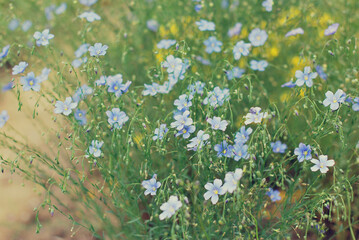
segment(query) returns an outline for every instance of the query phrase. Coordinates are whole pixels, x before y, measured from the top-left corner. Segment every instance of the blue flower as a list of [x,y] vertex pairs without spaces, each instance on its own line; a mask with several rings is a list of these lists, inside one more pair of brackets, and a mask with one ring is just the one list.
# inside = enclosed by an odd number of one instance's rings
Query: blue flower
[[319,65],[317,65],[316,68],[316,70],[320,78],[324,79],[322,80],[327,80],[327,76],[328,77],[326,73],[325,73],[323,68]]
[[222,180],[218,179],[215,179],[213,183],[208,183],[204,186],[207,191],[204,195],[204,199],[206,200],[211,199],[212,204],[216,204],[217,203],[219,198],[218,195],[224,195],[226,191],[225,192],[225,188],[222,185]]
[[329,91],[327,91],[325,95],[326,95],[326,99],[323,101],[323,105],[326,107],[330,105],[331,110],[333,110],[333,111],[338,109],[340,104],[345,102],[346,96],[346,95],[344,91],[340,89],[338,89],[334,95],[333,92]]
[[243,174],[243,170],[239,168],[238,168],[234,171],[236,172],[230,172],[226,173],[224,181],[225,181],[223,187],[227,193],[233,193],[238,187],[239,180],[242,178]]
[[175,211],[179,210],[182,206],[181,200],[180,202],[178,198],[179,197],[171,195],[173,196],[170,196],[169,200],[161,205],[160,208],[163,212],[159,215],[159,219],[162,220],[167,219],[165,218],[170,218],[177,212]]
[[355,97],[353,100],[354,104],[353,102],[352,109],[355,111],[359,111],[359,97]]
[[248,56],[251,45],[250,43],[245,43],[242,39],[242,41],[237,42],[233,49],[234,58],[235,60],[239,60],[241,57],[242,56]]
[[159,25],[157,21],[153,19],[149,20],[146,22],[146,24],[148,29],[154,32],[157,32]]
[[238,132],[236,133],[234,142],[237,144],[242,144],[246,143],[249,139],[249,137],[253,130],[249,127],[250,128],[246,129],[245,126],[242,126]]
[[93,89],[90,87],[86,85],[84,85],[82,86],[76,90],[76,91],[72,98],[74,102],[79,102],[84,99],[85,99],[87,95],[91,95],[93,93]]
[[90,6],[96,3],[98,1],[96,0],[79,0],[80,3],[84,5],[89,7]]
[[129,120],[129,118],[126,114],[126,113],[122,111],[121,112],[119,108],[114,108],[110,111],[107,111],[106,114],[108,117],[108,123],[113,127],[117,129],[121,129],[125,123]]
[[277,141],[275,142],[271,142],[271,146],[274,153],[284,153],[287,148],[287,145],[281,142],[282,141]]
[[198,12],[204,7],[200,4],[196,4],[194,8],[196,12]]
[[65,12],[67,8],[67,4],[65,3],[63,3],[59,5],[55,10],[55,14],[59,15]]
[[156,181],[156,173],[152,178],[148,180],[144,180],[141,184],[146,190],[144,193],[144,195],[146,195],[151,194],[152,196],[157,194],[156,193],[157,189],[161,186],[161,183]]
[[40,82],[38,78],[36,78],[33,72],[31,72],[27,74],[28,75],[20,78],[20,82],[23,86],[23,90],[26,91],[32,90],[35,91],[40,91],[41,85],[40,87]]
[[298,85],[296,85],[296,84],[291,81],[287,82],[281,85],[281,87],[285,87],[292,88]]
[[250,63],[250,68],[253,70],[264,71],[267,66],[268,66],[268,62],[265,60],[255,61],[257,60],[251,60]]
[[245,71],[245,70],[238,67],[235,67],[231,70],[226,71],[226,75],[228,79],[228,80],[232,80],[234,78],[241,78]]
[[152,83],[152,85],[144,84],[145,88],[145,90],[143,90],[142,95],[146,96],[149,95],[153,96],[157,94],[159,90],[159,84],[157,83]]
[[5,84],[2,88],[2,92],[4,92],[8,91],[12,89],[14,85],[14,82],[12,81],[8,82],[10,83]]
[[211,106],[217,108],[215,107],[221,106],[225,103],[224,102],[229,100],[230,98],[229,89],[225,88],[223,90],[218,87],[215,87],[213,91],[208,92],[208,96],[204,99],[203,104],[207,105],[209,103]]
[[101,20],[101,17],[99,15],[92,11],[88,12],[85,12],[80,15],[79,14],[79,18],[83,19],[84,17],[88,22],[92,22],[97,20]]
[[211,22],[201,19],[201,20],[196,22],[196,24],[198,27],[200,31],[214,31],[215,29],[215,24],[212,22]]
[[200,81],[196,81],[195,83],[188,86],[188,90],[189,90],[191,95],[193,96],[196,92],[197,93],[202,95],[204,91],[205,83],[204,83]]
[[271,12],[272,11],[272,7],[274,3],[273,4],[273,0],[264,0],[266,1],[262,2],[262,6],[266,9],[267,12]]
[[108,46],[106,45],[101,44],[103,43],[95,43],[94,46],[90,46],[88,50],[89,50],[90,54],[90,56],[104,56],[106,53],[107,48],[108,50]]
[[183,135],[184,140],[185,139],[189,138],[191,133],[193,133],[196,129],[197,128],[193,125],[188,125],[190,126],[184,126],[184,128],[176,133],[175,136],[178,137],[178,136]]
[[308,66],[307,65],[304,69],[304,72],[297,70],[295,73],[295,77],[297,78],[296,83],[297,86],[302,86],[305,84],[309,87],[311,87],[313,84],[313,79],[316,78],[318,74],[315,72],[311,72],[311,68]]
[[96,158],[101,156],[102,150],[101,152],[101,147],[102,147],[104,142],[103,141],[93,140],[92,139],[91,146],[89,148],[88,152],[94,157]]
[[82,57],[84,58],[79,58],[72,61],[71,65],[75,68],[79,68],[82,64],[87,62],[88,58],[87,60],[87,57]]
[[3,110],[0,115],[0,128],[2,128],[9,119],[9,116],[6,110]]
[[336,33],[339,26],[339,23],[335,23],[331,25],[324,31],[324,35],[326,36],[329,36],[334,34]]
[[174,128],[175,128],[179,131],[183,129],[185,126],[189,126],[193,124],[193,120],[189,117],[190,113],[188,110],[187,110],[182,113],[183,114],[179,114],[173,117],[176,121],[171,123],[171,127]]
[[229,123],[225,120],[221,120],[221,118],[219,117],[213,117],[213,119],[208,117],[207,122],[211,124],[211,128],[215,130],[218,130],[225,131],[228,124]]
[[230,29],[229,30],[227,34],[230,37],[232,37],[240,34],[242,28],[242,24],[240,23],[236,23],[234,27]]
[[22,26],[22,30],[25,32],[26,32],[31,28],[32,24],[33,23],[29,20],[28,20],[24,22],[23,22]]
[[176,108],[181,111],[181,110],[186,109],[188,110],[190,106],[191,108],[192,104],[192,101],[191,103],[192,96],[189,96],[185,94],[183,94],[179,96],[179,99],[177,99],[174,101],[174,105],[178,107]]
[[78,121],[80,125],[86,125],[87,121],[86,115],[86,111],[84,110],[77,109],[75,112],[74,116],[77,121]]
[[171,47],[172,45],[176,44],[176,40],[168,39],[163,39],[157,44],[157,48],[160,49],[167,49]]
[[176,58],[172,55],[168,55],[170,56],[167,56],[166,61],[162,63],[162,67],[167,68],[167,72],[169,73],[173,73],[177,76],[179,76],[182,71],[183,65],[182,59],[178,58]]
[[268,192],[266,192],[266,195],[270,197],[271,201],[273,202],[281,200],[280,192],[278,190],[274,190],[271,188],[270,187]]
[[258,28],[254,28],[249,35],[249,39],[252,45],[256,47],[264,45],[268,37],[268,35],[265,30],[262,30]]
[[107,76],[101,76],[100,79],[96,80],[95,83],[96,86],[102,86],[106,85],[107,80]]
[[233,153],[234,159],[235,161],[239,161],[241,159],[247,159],[249,158],[248,149],[248,145],[236,144],[233,147]]
[[130,81],[128,81],[124,84],[122,83],[123,79],[121,74],[117,74],[117,75],[108,77],[106,83],[108,87],[108,92],[112,93],[116,93],[115,94],[116,97],[120,97],[120,96],[128,91],[128,89],[132,82]]
[[294,153],[294,154],[298,156],[297,158],[299,162],[303,162],[305,160],[310,160],[312,158],[311,153],[311,147],[310,145],[306,145],[302,143],[300,143],[298,148],[295,148]]
[[7,46],[3,47],[1,52],[0,53],[0,60],[1,60],[7,56],[8,54],[9,48],[10,50],[10,45],[5,45]]
[[217,153],[217,157],[220,157],[224,156],[229,158],[232,157],[233,153],[233,146],[229,145],[228,144],[226,141],[223,141],[223,142],[214,146],[214,149]]
[[73,102],[71,97],[67,97],[64,102],[60,101],[57,101],[55,104],[55,108],[54,113],[61,114],[65,115],[66,116],[70,115],[72,113],[72,109],[75,109],[79,103]]
[[209,138],[209,134],[204,134],[206,133],[202,130],[199,130],[196,137],[192,138],[187,146],[189,150],[191,150],[195,151],[200,150],[208,143],[207,141]]
[[164,136],[168,131],[168,127],[167,129],[166,124],[161,124],[160,127],[155,129],[154,134],[155,134],[152,139],[154,140],[154,141],[158,139],[161,140],[162,140]]
[[206,40],[204,42],[205,47],[206,45],[206,49],[205,51],[210,54],[210,53],[215,52],[219,53],[220,51],[221,53],[221,46],[223,45],[222,42],[217,40],[216,37],[212,36],[210,37]]
[[87,52],[90,45],[90,44],[85,43],[81,45],[80,46],[75,52],[75,54],[76,58],[80,58],[81,56]]
[[14,31],[19,25],[20,24],[18,19],[13,19],[9,22],[8,26],[9,30]]
[[49,73],[50,75],[51,69],[47,68],[43,68],[42,73],[36,78],[41,82],[46,81],[48,78]]
[[21,62],[17,65],[14,66],[12,70],[13,70],[12,75],[16,75],[24,72],[28,65],[28,63],[23,61]]
[[45,46],[49,44],[49,40],[53,39],[54,37],[54,35],[49,33],[49,29],[45,29],[42,33],[37,31],[37,32],[34,33],[33,37],[34,37],[36,41],[36,45],[39,46]]
[[301,28],[298,28],[294,29],[286,33],[285,37],[294,36],[298,35],[299,34],[304,34],[304,30]]

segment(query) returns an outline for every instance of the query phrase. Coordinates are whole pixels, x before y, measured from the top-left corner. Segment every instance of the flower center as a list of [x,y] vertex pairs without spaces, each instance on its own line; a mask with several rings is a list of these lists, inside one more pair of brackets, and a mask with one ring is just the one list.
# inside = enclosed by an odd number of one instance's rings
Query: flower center
[[224,154],[227,152],[225,148],[223,151]]
[[152,191],[156,191],[156,188],[154,187],[153,186]]
[[34,83],[32,79],[29,83],[30,86],[33,86]]
[[255,38],[259,41],[261,38],[262,37],[258,36]]
[[214,190],[214,192],[217,196],[218,193],[218,190]]
[[115,121],[119,120],[118,119],[116,116],[112,119]]
[[308,76],[306,76],[303,78],[307,81],[308,80]]
[[115,86],[114,89],[117,90],[118,90],[118,86]]
[[307,151],[304,151],[304,152],[305,157],[308,153]]
[[188,132],[184,129],[183,132],[184,133]]

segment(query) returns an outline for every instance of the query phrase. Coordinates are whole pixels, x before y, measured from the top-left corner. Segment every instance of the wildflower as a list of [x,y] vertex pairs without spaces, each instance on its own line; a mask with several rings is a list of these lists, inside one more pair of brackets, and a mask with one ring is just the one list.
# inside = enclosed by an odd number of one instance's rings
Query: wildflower
[[211,65],[211,64],[210,60],[206,59],[204,59],[204,58],[200,56],[196,56],[195,59],[200,62],[204,65]]
[[353,100],[354,104],[353,102],[352,109],[355,111],[359,111],[359,97],[355,97]]
[[229,90],[228,88],[224,88],[223,90],[218,87],[216,87],[213,89],[214,90],[209,92],[207,97],[204,99],[203,104],[207,105],[208,104],[212,105],[210,106],[217,108],[215,107],[222,106],[226,100],[227,101],[228,101],[230,97]]
[[41,73],[38,77],[37,75],[37,79],[41,82],[45,81],[47,80],[50,73],[51,73],[51,69],[47,68],[43,68]]
[[238,67],[234,67],[232,70],[228,70],[226,73],[228,80],[232,80],[234,78],[241,78],[242,76],[245,72],[245,70]]
[[161,124],[160,127],[155,129],[154,134],[155,134],[152,139],[154,140],[154,141],[158,139],[161,140],[162,140],[164,136],[168,131],[168,127],[167,129],[166,124]]
[[92,11],[88,12],[85,12],[80,15],[79,14],[79,18],[81,18],[81,19],[85,18],[87,21],[92,23],[92,22],[97,20],[101,20],[101,17],[99,15]]
[[60,101],[57,101],[55,104],[55,108],[54,113],[61,114],[65,115],[66,116],[70,115],[72,113],[72,109],[75,109],[79,103],[73,102],[71,97],[67,97],[64,102]]
[[346,97],[346,95],[343,90],[339,89],[338,89],[334,95],[333,92],[329,91],[327,91],[325,95],[326,97],[327,98],[323,101],[323,105],[326,107],[330,105],[331,110],[333,110],[333,111],[338,109],[340,104],[344,102]]
[[221,46],[223,45],[222,42],[217,40],[216,37],[212,36],[210,37],[206,40],[204,42],[205,47],[206,45],[206,49],[205,51],[210,54],[210,53],[214,52],[218,52],[217,53],[221,51]]
[[335,23],[331,25],[324,31],[324,35],[327,36],[334,35],[336,33],[339,26],[339,23]]
[[230,29],[229,30],[227,34],[230,37],[232,37],[240,34],[242,28],[242,24],[240,23],[236,23],[234,27]]
[[107,76],[101,76],[100,79],[96,80],[95,83],[96,86],[102,86],[106,85],[107,80]]
[[101,152],[101,147],[102,147],[104,142],[103,141],[93,140],[92,139],[91,145],[88,150],[91,155],[96,158],[101,156],[102,150]]
[[265,60],[255,61],[257,60],[251,60],[250,63],[250,68],[253,70],[264,71],[267,66],[268,66],[268,62]]
[[72,61],[71,65],[75,68],[79,68],[82,64],[87,62],[88,58],[87,60],[87,57],[82,57],[84,58],[79,58]]
[[21,27],[24,32],[26,32],[31,28],[32,24],[32,22],[30,20],[26,20],[28,21],[23,22],[22,27]]
[[236,133],[234,142],[237,144],[242,144],[246,143],[249,139],[249,137],[253,130],[250,127],[246,129],[245,126],[242,126],[239,131],[239,132]]
[[202,130],[198,131],[198,132],[196,137],[190,140],[190,142],[187,146],[189,150],[197,151],[198,150],[202,149],[202,147],[206,145],[209,138],[209,134],[204,134],[206,133]]
[[204,91],[205,83],[204,83],[200,81],[196,81],[195,83],[188,86],[188,90],[190,91],[190,95],[192,96],[196,93],[200,94],[202,95]]
[[320,78],[324,79],[322,80],[327,80],[327,76],[328,77],[326,73],[325,73],[323,68],[319,65],[317,65],[316,68],[316,70]]
[[161,185],[161,183],[156,181],[156,174],[154,174],[154,175],[151,179],[142,181],[142,186],[147,190],[144,192],[144,196],[145,195],[151,194],[152,196],[156,195],[157,188],[158,189]]
[[181,135],[183,135],[184,140],[185,139],[189,138],[191,133],[193,133],[196,129],[194,125],[191,125],[187,126],[183,126],[185,127],[174,135],[177,137]]
[[173,196],[172,194],[167,202],[161,205],[160,208],[163,212],[159,215],[159,219],[162,220],[167,218],[171,218],[176,212],[176,211],[182,207],[182,205],[181,201],[179,201],[177,196]]
[[296,85],[296,84],[291,81],[287,82],[281,85],[281,87],[285,87],[292,88],[298,85]]
[[264,0],[266,1],[262,2],[262,6],[266,9],[267,12],[271,12],[272,11],[272,7],[274,3],[273,4],[273,0]]
[[311,169],[314,173],[315,172],[319,170],[320,170],[321,173],[325,173],[329,171],[329,168],[327,167],[331,167],[334,166],[335,162],[334,160],[328,160],[328,156],[326,155],[320,155],[319,158],[319,160],[315,159],[312,159],[311,162],[316,165],[311,167]]
[[295,73],[295,77],[297,78],[296,83],[297,86],[302,86],[305,84],[309,87],[311,87],[313,84],[313,79],[316,78],[318,74],[315,72],[311,72],[311,68],[308,66],[307,65],[304,69],[304,72],[297,70]]
[[271,188],[270,187],[268,192],[266,192],[266,195],[270,197],[271,201],[274,202],[281,200],[280,192],[278,190],[274,190]]
[[220,130],[225,131],[226,128],[228,124],[229,123],[225,120],[221,120],[221,118],[219,117],[213,117],[213,119],[208,117],[207,122],[211,124],[212,129],[216,130]]
[[171,127],[174,128],[175,128],[179,131],[183,129],[186,126],[192,125],[193,121],[189,116],[190,112],[187,110],[183,112],[183,113],[176,116],[173,118],[177,121],[171,123]]
[[86,115],[86,111],[84,110],[77,109],[75,112],[74,116],[77,121],[78,121],[80,125],[86,125],[87,121]]
[[285,37],[294,36],[298,35],[299,34],[304,34],[304,30],[301,28],[297,28],[295,29],[294,29],[290,31],[285,34]]
[[224,181],[225,181],[224,185],[223,186],[224,190],[229,193],[232,193],[237,189],[239,180],[242,178],[243,174],[243,170],[239,168],[238,168],[234,171],[236,172],[230,172],[226,173]]
[[247,125],[253,123],[261,123],[262,120],[268,117],[268,113],[266,112],[261,112],[261,108],[257,107],[253,107],[249,110],[251,111],[243,118],[247,119],[245,121],[245,125]]
[[172,55],[168,55],[170,56],[167,56],[166,61],[162,63],[162,67],[167,68],[167,72],[169,73],[173,73],[178,76],[182,70],[182,63],[183,63],[181,59],[180,58],[176,58]]
[[80,46],[75,52],[75,56],[78,58],[79,58],[88,51],[88,49],[90,46],[90,44],[85,43],[81,45]]
[[153,83],[152,85],[144,84],[145,88],[145,90],[143,90],[142,95],[146,96],[149,95],[153,96],[157,94],[159,90],[159,84],[157,83]]
[[45,46],[49,44],[49,40],[53,39],[54,37],[54,35],[49,33],[49,29],[46,29],[42,32],[38,32],[38,31],[34,33],[33,37],[34,37],[36,41],[36,45],[39,46]]
[[106,53],[107,48],[108,50],[108,46],[106,45],[101,44],[103,43],[95,43],[94,46],[90,46],[88,50],[89,50],[90,54],[90,56],[104,56]]
[[17,65],[14,66],[12,70],[13,70],[12,75],[16,75],[24,72],[28,65],[28,63],[23,61],[21,62]]
[[148,29],[154,32],[157,32],[159,25],[157,21],[153,19],[149,20],[146,22],[146,24]]
[[312,159],[311,152],[311,147],[310,145],[306,145],[302,143],[300,143],[298,148],[295,148],[294,154],[298,156],[297,158],[299,162],[303,162],[304,160],[308,160]]
[[229,145],[228,144],[225,140],[223,142],[214,146],[214,149],[217,153],[217,157],[222,157],[222,156],[230,158],[231,156],[232,158],[233,150],[233,146]]
[[175,44],[176,44],[176,40],[168,39],[163,39],[158,43],[157,44],[157,48],[160,49],[168,49]]
[[19,25],[19,20],[17,19],[13,19],[9,22],[8,26],[9,30],[14,31]]
[[9,116],[6,110],[3,110],[0,115],[0,128],[2,128],[9,119]]
[[8,82],[10,83],[5,84],[2,88],[2,92],[4,92],[8,91],[12,89],[14,85],[14,82],[12,81]]
[[215,24],[212,22],[211,22],[201,19],[201,20],[196,22],[196,24],[198,27],[200,31],[214,31],[215,29]]
[[123,79],[121,74],[116,74],[118,75],[110,76],[108,77],[106,83],[108,87],[108,92],[112,93],[116,93],[115,94],[116,97],[120,97],[120,96],[128,91],[128,89],[132,82],[130,81],[128,81],[124,84],[122,83]]
[[124,124],[129,120],[129,118],[126,114],[126,113],[122,111],[121,112],[119,108],[114,108],[110,111],[106,111],[106,115],[108,116],[108,123],[113,127],[117,129],[121,129]]
[[7,46],[3,47],[1,52],[0,53],[0,60],[1,60],[7,56],[8,54],[9,48],[10,50],[10,45],[5,45]]
[[55,14],[59,15],[65,12],[67,7],[67,4],[65,3],[63,3],[59,5],[55,10]]
[[82,86],[76,90],[76,91],[72,98],[74,102],[79,102],[85,98],[86,98],[87,95],[91,95],[93,93],[93,89],[90,87],[86,85],[84,85]]
[[281,142],[282,141],[277,141],[275,142],[271,142],[271,146],[274,153],[284,153],[287,148],[287,145]]
[[250,43],[245,43],[242,39],[242,41],[237,42],[233,49],[234,58],[235,60],[239,60],[241,57],[242,56],[248,56],[251,45]]
[[248,37],[252,45],[256,47],[264,45],[268,37],[268,35],[265,30],[262,30],[258,28],[256,28],[252,30]]
[[208,183],[204,186],[206,190],[208,190],[204,195],[205,200],[211,199],[212,204],[216,204],[218,202],[219,196],[220,195],[224,195],[226,191],[222,185],[222,180],[218,179],[215,179],[213,183]]
[[23,90],[26,91],[32,90],[35,91],[40,91],[41,85],[40,87],[40,82],[38,78],[36,78],[33,72],[31,72],[27,74],[28,75],[20,78],[20,82],[23,86]]
[[233,153],[234,159],[235,161],[239,161],[241,159],[247,159],[249,158],[248,149],[248,145],[236,144],[233,147]]
[[79,0],[80,3],[84,5],[89,7],[97,2],[97,0]]

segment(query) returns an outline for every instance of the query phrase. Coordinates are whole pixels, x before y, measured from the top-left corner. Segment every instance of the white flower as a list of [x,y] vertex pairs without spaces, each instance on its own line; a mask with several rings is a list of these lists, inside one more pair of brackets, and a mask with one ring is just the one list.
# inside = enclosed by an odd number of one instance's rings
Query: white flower
[[335,162],[334,160],[328,160],[328,156],[326,155],[320,155],[319,158],[319,160],[315,159],[312,159],[311,162],[315,164],[311,169],[314,173],[315,172],[319,170],[320,170],[321,173],[325,173],[329,171],[329,169],[328,167],[334,166]]
[[237,168],[234,173],[232,172],[228,172],[225,177],[225,182],[223,186],[223,187],[227,192],[232,193],[234,192],[238,185],[239,180],[242,178],[243,174],[243,170],[239,168]]
[[172,217],[176,212],[182,205],[181,201],[179,201],[177,196],[170,196],[169,200],[166,203],[162,204],[160,208],[163,212],[159,215],[159,219],[161,220]]
[[208,190],[204,195],[205,200],[207,200],[211,198],[212,204],[216,204],[218,201],[218,195],[222,195],[226,192],[222,185],[222,180],[218,179],[215,179],[213,185],[212,183],[208,183],[203,187]]

